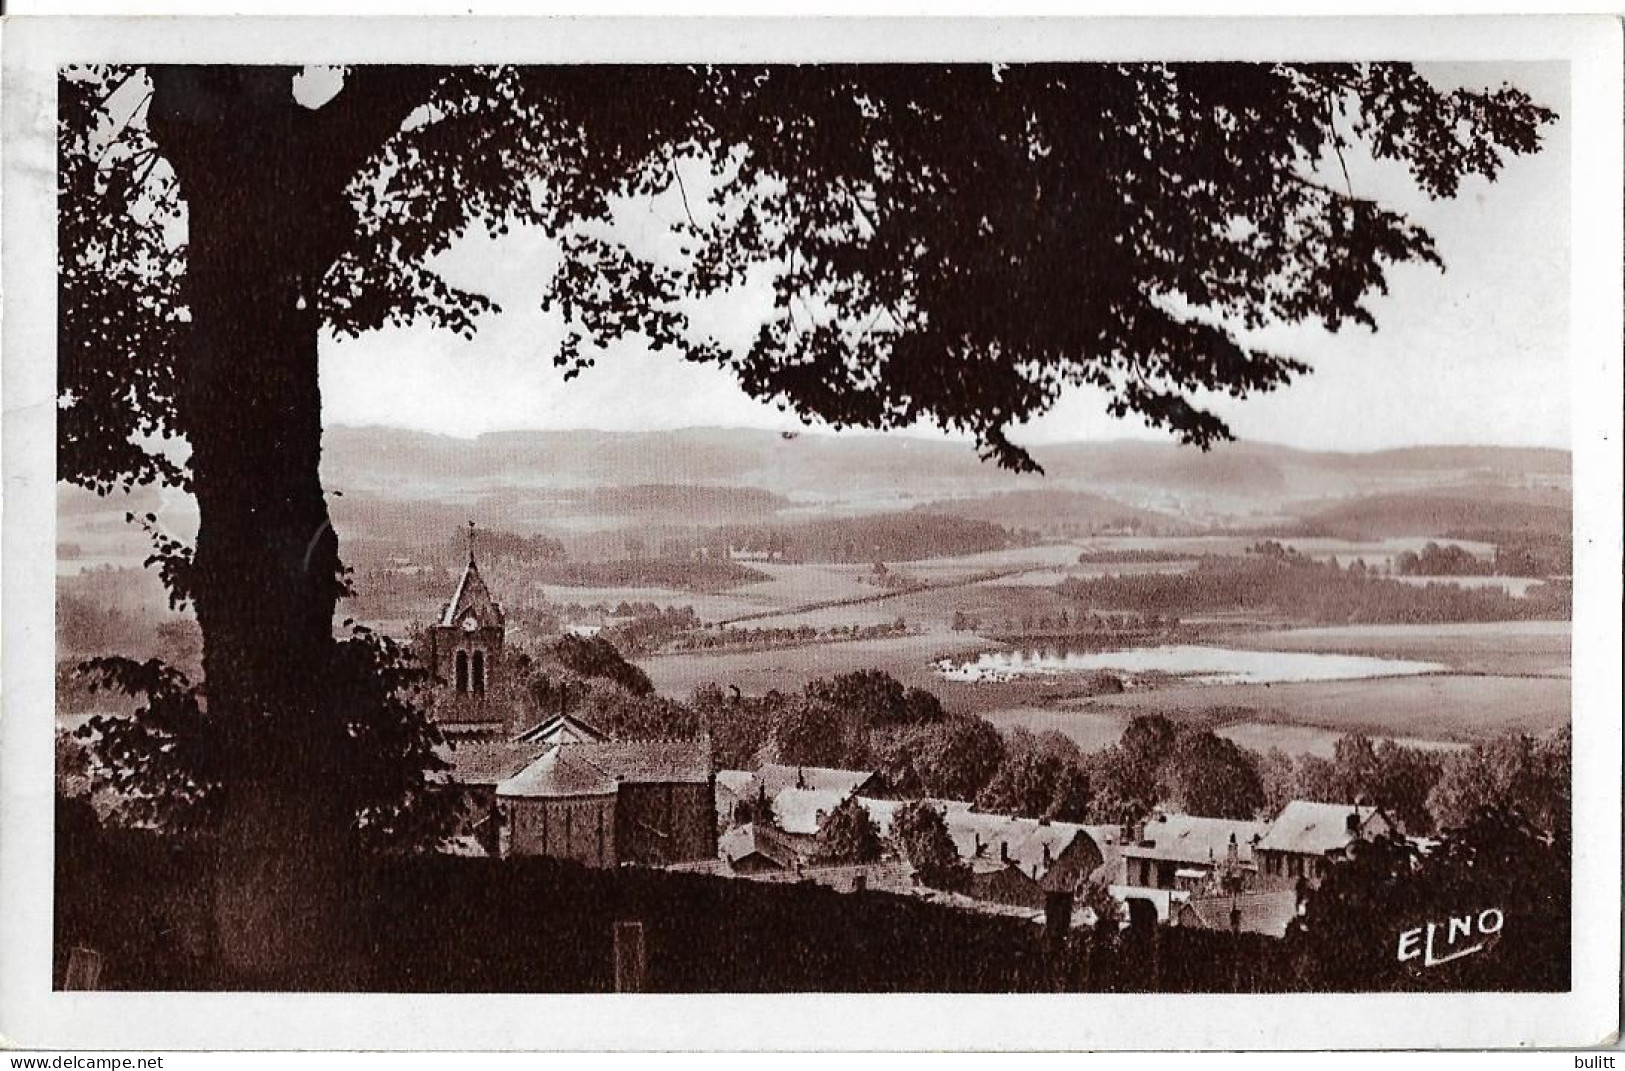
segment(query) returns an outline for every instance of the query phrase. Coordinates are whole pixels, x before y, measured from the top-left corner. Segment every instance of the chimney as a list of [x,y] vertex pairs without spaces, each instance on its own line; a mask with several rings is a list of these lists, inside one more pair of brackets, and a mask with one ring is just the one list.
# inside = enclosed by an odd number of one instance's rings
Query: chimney
[[856,893],[864,892],[866,889],[866,874],[860,873],[853,876],[852,883],[852,891]]
[[1046,869],[1052,864],[1052,855],[1050,845],[1046,842],[1042,847],[1042,855],[1043,865]]
[[1001,839],[1000,844],[1000,854],[1001,862],[1008,863],[1010,859],[1008,851],[1008,842]]
[[1346,831],[1352,835],[1358,835],[1361,823],[1359,814],[1357,809],[1353,809],[1346,819]]
[[803,768],[799,766],[797,768],[796,787],[799,789],[805,789],[806,787]]
[[1227,848],[1226,862],[1227,866],[1233,869],[1239,865],[1239,848],[1236,836],[1233,831],[1229,837]]

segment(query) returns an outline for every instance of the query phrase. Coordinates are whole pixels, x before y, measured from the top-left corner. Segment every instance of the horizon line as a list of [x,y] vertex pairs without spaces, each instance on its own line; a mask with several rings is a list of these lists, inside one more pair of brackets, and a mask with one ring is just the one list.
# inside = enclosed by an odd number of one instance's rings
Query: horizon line
[[[515,435],[569,435],[592,434],[608,436],[674,435],[699,432],[756,434],[765,436],[814,437],[825,439],[854,438],[903,439],[937,445],[974,446],[974,439],[946,433],[933,434],[898,430],[808,428],[794,431],[745,425],[688,425],[676,428],[614,429],[587,427],[565,428],[510,428],[485,430],[469,435],[382,423],[358,424],[341,422],[324,426],[323,431],[375,431],[403,433],[468,443],[487,437]],[[1573,455],[1573,446],[1506,442],[1478,443],[1455,441],[1420,442],[1363,448],[1310,447],[1257,438],[1216,442],[1208,452],[1170,438],[1156,438],[1126,435],[1109,438],[1048,440],[1019,444],[1036,453],[1046,448],[1086,446],[1144,446],[1198,453],[1217,453],[1228,447],[1258,447],[1309,454],[1364,456],[1413,450],[1472,449],[1545,451]]]

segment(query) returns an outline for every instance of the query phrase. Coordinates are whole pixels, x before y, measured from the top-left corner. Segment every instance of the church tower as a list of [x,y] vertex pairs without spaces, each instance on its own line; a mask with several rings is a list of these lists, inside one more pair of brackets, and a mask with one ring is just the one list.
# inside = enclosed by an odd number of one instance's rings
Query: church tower
[[436,691],[435,716],[444,728],[457,728],[472,731],[497,731],[507,728],[511,705],[505,701],[507,682],[503,679],[505,623],[500,605],[493,599],[478,569],[474,546],[474,522],[468,522],[468,556],[465,568],[451,598],[428,631],[430,662],[439,681]]

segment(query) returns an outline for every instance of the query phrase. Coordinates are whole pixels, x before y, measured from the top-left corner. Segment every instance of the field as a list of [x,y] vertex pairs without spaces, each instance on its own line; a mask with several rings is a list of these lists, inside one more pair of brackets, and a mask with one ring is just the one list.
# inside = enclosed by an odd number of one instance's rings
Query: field
[[1441,662],[1458,672],[1502,676],[1569,676],[1572,624],[1562,621],[1513,621],[1489,623],[1414,625],[1369,625],[1271,630],[1238,630],[1215,635],[1214,641],[1235,647],[1269,650],[1333,653]]
[[909,685],[934,687],[935,676],[929,665],[935,659],[976,649],[984,643],[972,636],[930,633],[897,637],[818,643],[786,649],[658,655],[637,660],[660,693],[684,698],[699,684],[711,682],[739,687],[745,694],[759,694],[776,689],[782,692],[796,691],[812,679],[869,668],[884,669]]
[[1313,726],[1331,730],[1444,741],[1472,741],[1506,729],[1538,733],[1565,724],[1570,716],[1570,681],[1554,677],[1502,677],[1479,675],[1440,675],[1352,681],[1329,681],[1266,685],[1242,684],[1218,687],[1176,686],[1068,702],[1066,707],[1088,713],[1129,713],[1198,711],[1222,707],[1230,720],[1272,724]]

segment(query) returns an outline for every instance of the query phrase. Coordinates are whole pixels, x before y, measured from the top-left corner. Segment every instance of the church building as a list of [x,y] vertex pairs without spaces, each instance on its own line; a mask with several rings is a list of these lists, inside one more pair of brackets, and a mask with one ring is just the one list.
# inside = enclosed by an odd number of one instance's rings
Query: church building
[[661,865],[712,858],[716,855],[715,783],[709,738],[617,740],[563,709],[526,728],[523,681],[508,679],[504,614],[481,576],[474,550],[474,526],[469,523],[467,563],[451,597],[425,634],[426,660],[435,672],[432,715],[448,742],[442,753],[462,794],[463,829],[490,855],[542,855],[605,868],[624,864]]

